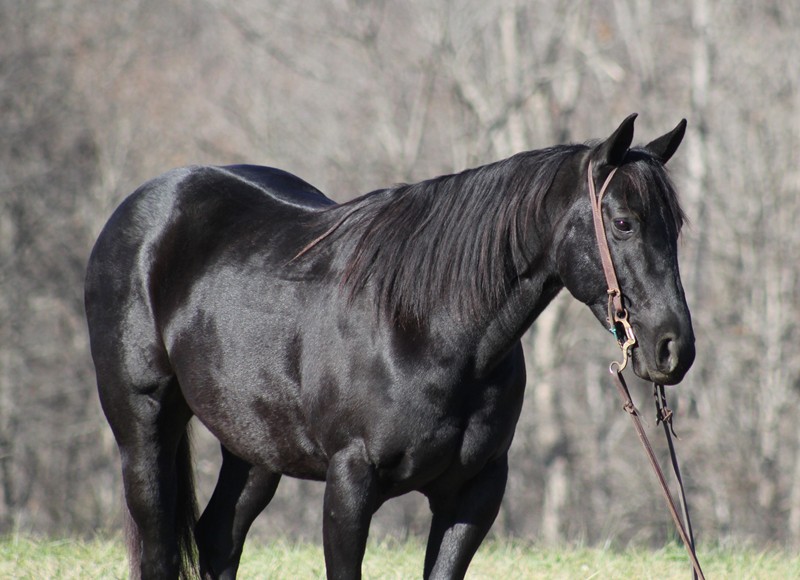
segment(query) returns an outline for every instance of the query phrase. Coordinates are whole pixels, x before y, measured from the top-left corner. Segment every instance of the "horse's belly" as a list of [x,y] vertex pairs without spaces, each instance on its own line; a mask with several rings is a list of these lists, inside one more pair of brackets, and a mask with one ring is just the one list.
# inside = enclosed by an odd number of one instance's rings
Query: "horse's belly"
[[250,463],[264,466],[273,471],[306,479],[325,479],[327,460],[322,447],[310,433],[309,422],[295,384],[286,378],[270,374],[265,366],[243,364],[234,370],[218,362],[221,358],[201,357],[203,361],[217,361],[213,368],[198,361],[188,371],[179,366],[179,380],[184,397],[194,414],[227,449]]
[[240,407],[233,415],[227,416],[217,413],[208,413],[198,414],[201,420],[226,448],[238,456],[251,463],[264,466],[277,473],[308,479],[325,479],[327,467],[327,458],[318,444],[309,437],[303,418],[299,416],[296,409],[283,405],[256,403],[254,408]]

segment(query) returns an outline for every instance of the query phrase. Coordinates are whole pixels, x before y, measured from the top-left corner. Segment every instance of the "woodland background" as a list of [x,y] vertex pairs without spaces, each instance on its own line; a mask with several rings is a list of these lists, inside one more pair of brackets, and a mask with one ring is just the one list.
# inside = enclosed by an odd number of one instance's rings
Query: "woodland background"
[[[671,389],[681,456],[699,541],[800,546],[800,267],[800,5],[794,0],[614,0],[510,1],[214,0],[6,0],[0,3],[0,532],[92,535],[121,529],[120,459],[97,402],[82,305],[83,272],[93,240],[116,205],[140,183],[176,165],[247,162],[277,166],[296,173],[340,201],[378,187],[448,173],[547,145],[607,136],[627,114],[638,110],[637,142],[647,142],[687,117],[690,132],[670,166],[691,222],[681,241],[682,274],[695,324],[699,357],[681,386]],[[512,476],[495,532],[541,541],[613,544],[661,542],[673,532],[661,498],[605,370],[616,348],[585,307],[563,292],[525,337],[531,383],[512,452]],[[319,537],[322,484],[284,480],[273,503],[256,524],[257,536]],[[373,533],[401,536],[427,531],[427,506],[420,495],[389,502],[376,516]],[[202,432],[196,444],[197,470],[205,498],[215,482],[218,451]],[[641,408],[650,409],[647,385],[636,384]]]

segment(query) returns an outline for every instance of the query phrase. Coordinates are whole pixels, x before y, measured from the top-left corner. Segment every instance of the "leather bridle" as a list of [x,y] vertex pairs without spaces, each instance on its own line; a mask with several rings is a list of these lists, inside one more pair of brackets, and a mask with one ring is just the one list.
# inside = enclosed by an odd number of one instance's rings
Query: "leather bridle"
[[614,363],[620,372],[626,368],[630,350],[636,343],[635,335],[628,319],[628,313],[623,304],[623,298],[616,274],[606,236],[602,211],[602,200],[618,168],[614,168],[606,178],[598,194],[595,193],[595,187],[593,175],[593,165],[590,160],[588,172],[588,186],[592,209],[595,234],[607,285],[609,330],[615,335],[623,354],[623,361]]
[[642,425],[640,414],[633,402],[622,373],[628,363],[630,351],[636,344],[636,338],[628,319],[628,312],[624,305],[622,292],[615,271],[605,230],[602,208],[602,200],[618,168],[614,168],[606,178],[599,192],[596,194],[593,171],[593,164],[590,160],[588,164],[588,189],[591,201],[594,228],[604,274],[606,279],[608,298],[608,317],[609,329],[614,335],[622,351],[623,360],[611,362],[609,369],[624,403],[623,408],[631,417],[638,436],[658,480],[679,534],[687,550],[692,564],[694,580],[704,580],[704,576],[696,554],[694,540],[683,483],[672,438],[672,411],[667,407],[665,394],[663,385],[654,383],[657,422],[662,424],[666,435],[673,469],[679,489],[683,517],[682,521],[662,471]]

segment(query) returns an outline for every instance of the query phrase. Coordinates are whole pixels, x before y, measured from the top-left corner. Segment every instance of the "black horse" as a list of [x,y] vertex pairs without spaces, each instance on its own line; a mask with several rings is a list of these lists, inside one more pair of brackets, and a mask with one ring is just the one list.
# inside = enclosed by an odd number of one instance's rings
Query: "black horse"
[[[678,270],[677,241],[684,217],[664,166],[684,137],[685,123],[645,146],[631,149],[634,114],[606,140],[590,145],[568,145],[521,153],[503,161],[427,181],[375,191],[338,205],[306,182],[281,170],[255,166],[197,167],[174,170],[142,186],[116,210],[94,246],[86,279],[86,309],[101,402],[121,452],[125,496],[131,519],[131,568],[144,578],[174,578],[180,574],[233,579],[249,526],[271,499],[282,475],[325,481],[323,537],[327,573],[330,578],[358,578],[372,515],[389,498],[417,490],[427,497],[433,514],[424,565],[425,578],[460,578],[496,517],[507,480],[507,454],[520,412],[526,382],[520,337],[563,286],[606,324],[606,286],[595,240],[586,177],[590,160],[597,182],[619,167],[604,200],[606,232],[638,342],[633,354],[634,371],[641,377],[666,384],[678,383],[694,361],[694,336]],[[195,415],[221,441],[223,461],[216,489],[198,522],[186,424]]]

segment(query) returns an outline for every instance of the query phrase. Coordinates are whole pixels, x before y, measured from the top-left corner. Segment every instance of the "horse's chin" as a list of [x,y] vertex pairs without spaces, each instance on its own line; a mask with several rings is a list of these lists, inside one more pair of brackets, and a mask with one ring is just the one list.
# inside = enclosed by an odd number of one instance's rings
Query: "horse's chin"
[[641,352],[641,348],[635,347],[631,353],[631,360],[633,372],[639,377],[645,381],[665,385],[674,385],[682,381],[685,372],[667,374],[657,370],[652,369]]
[[640,348],[637,347],[632,348],[630,355],[630,361],[634,374],[646,381],[651,381],[649,369],[641,354]]

